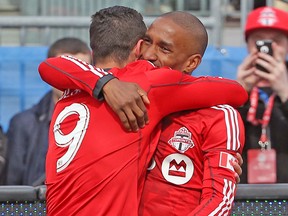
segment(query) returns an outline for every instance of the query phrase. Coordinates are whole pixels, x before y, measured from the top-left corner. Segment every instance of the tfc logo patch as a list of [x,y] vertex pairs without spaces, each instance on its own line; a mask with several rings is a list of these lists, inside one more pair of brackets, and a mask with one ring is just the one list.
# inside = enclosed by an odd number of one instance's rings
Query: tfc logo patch
[[193,163],[190,158],[185,155],[177,153],[176,153],[168,155],[168,156],[163,160],[161,168],[163,177],[169,182],[170,182],[177,185],[181,185],[186,183],[192,178],[194,171],[194,167]]
[[186,127],[182,127],[177,131],[174,132],[174,137],[171,138],[168,142],[169,144],[181,153],[183,153],[189,149],[194,147],[194,144],[192,140],[191,139],[191,134]]
[[266,8],[262,10],[258,19],[258,22],[261,24],[265,26],[271,26],[278,21],[274,11],[273,10],[269,8]]

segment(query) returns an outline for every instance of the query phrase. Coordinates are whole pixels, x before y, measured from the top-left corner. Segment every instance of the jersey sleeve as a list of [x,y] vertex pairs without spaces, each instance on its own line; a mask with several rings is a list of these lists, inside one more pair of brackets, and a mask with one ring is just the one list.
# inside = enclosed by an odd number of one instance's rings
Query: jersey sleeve
[[208,121],[208,127],[205,129],[203,138],[204,142],[202,149],[204,153],[204,163],[203,186],[200,204],[189,214],[190,216],[195,215],[230,215],[236,191],[236,181],[233,173],[235,173],[230,161],[235,159],[236,152],[241,153],[244,145],[244,127],[239,113],[233,108],[227,105],[218,105],[220,106],[215,106],[210,109],[210,117]]
[[[236,81],[228,79],[217,77],[201,76],[203,77],[194,77],[177,71],[166,69],[156,69],[151,71],[146,72],[148,78],[150,79],[152,95],[155,99],[159,112],[165,116],[173,111],[175,112],[183,110],[205,108],[221,104],[228,104],[236,108],[243,105],[248,100],[248,95],[244,88]],[[166,106],[168,102],[169,106]],[[149,93],[149,98],[151,97]]]
[[[167,68],[156,68],[146,61],[141,60],[130,64],[124,68],[120,69],[112,69],[113,73],[120,79],[125,81],[138,83],[144,90],[148,91],[148,98],[153,102],[153,106],[157,107],[159,115],[163,117],[173,112],[182,111],[182,110],[204,108],[219,104],[228,104],[234,107],[241,106],[247,100],[248,96],[246,91],[238,82],[224,78],[214,77],[194,77],[183,73],[179,71],[172,70]],[[104,77],[113,75],[93,66],[72,57],[63,56],[61,57],[48,59],[39,65],[39,71],[41,78],[46,82],[56,88],[61,90],[68,89],[80,89],[86,91],[92,96],[98,98],[95,92],[99,92],[104,84],[98,81]],[[167,106],[167,103],[171,103],[171,99],[174,100],[172,105]]]
[[115,78],[112,73],[104,71],[103,69],[93,67],[93,66],[83,61],[73,57],[69,56],[59,56],[61,57],[49,58],[47,59],[39,65],[38,70],[41,77],[45,82],[54,87],[60,90],[71,89],[80,89],[85,91],[96,98],[101,99],[101,91],[103,86],[111,79]]

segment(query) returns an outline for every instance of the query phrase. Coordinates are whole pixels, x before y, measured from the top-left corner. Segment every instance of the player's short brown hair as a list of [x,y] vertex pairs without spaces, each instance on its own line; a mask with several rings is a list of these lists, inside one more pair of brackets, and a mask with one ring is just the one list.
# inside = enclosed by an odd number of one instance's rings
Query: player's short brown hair
[[112,57],[114,61],[118,63],[122,63],[128,59],[130,53],[138,41],[143,38],[145,34],[147,29],[143,19],[142,15],[134,9],[122,6],[115,6],[102,9],[91,16],[92,20],[90,27],[90,46],[93,51],[93,58],[94,64],[99,60],[103,59],[107,57]]

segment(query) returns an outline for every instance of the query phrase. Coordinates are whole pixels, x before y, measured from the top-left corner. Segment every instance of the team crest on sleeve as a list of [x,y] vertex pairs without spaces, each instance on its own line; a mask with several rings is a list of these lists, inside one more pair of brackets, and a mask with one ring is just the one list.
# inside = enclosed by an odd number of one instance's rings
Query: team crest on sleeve
[[163,176],[167,181],[177,185],[181,185],[186,183],[192,178],[194,171],[194,167],[193,163],[190,158],[185,155],[177,153],[176,153],[168,155],[164,160],[163,160],[161,168],[162,170],[162,174]]
[[194,147],[194,143],[191,138],[191,134],[186,127],[181,127],[179,130],[174,132],[174,137],[171,138],[168,142],[170,145],[181,153],[183,153],[189,149]]

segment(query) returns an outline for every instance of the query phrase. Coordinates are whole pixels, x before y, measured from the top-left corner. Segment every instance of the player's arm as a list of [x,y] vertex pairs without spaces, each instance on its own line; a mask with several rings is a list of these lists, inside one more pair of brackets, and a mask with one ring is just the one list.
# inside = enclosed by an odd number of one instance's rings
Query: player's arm
[[[71,89],[80,89],[87,92],[96,99],[101,100],[104,96],[106,101],[109,105],[119,117],[124,127],[129,131],[137,131],[140,127],[144,127],[149,121],[147,111],[144,103],[149,104],[149,101],[146,93],[137,83],[128,83],[119,81],[112,73],[106,72],[100,68],[96,68],[89,64],[73,57],[67,56],[60,56],[62,57],[50,58],[40,64],[38,69],[41,77],[45,82],[60,90]],[[115,87],[120,92],[115,95]],[[109,81],[114,84],[105,86]],[[102,90],[105,89],[104,94],[102,96]]]
[[158,108],[160,113],[164,115],[164,116],[172,112],[190,109],[195,109],[208,107],[220,104],[228,104],[234,107],[238,107],[242,105],[247,101],[248,97],[247,93],[243,87],[236,81],[228,79],[216,77],[211,77],[207,76],[198,78],[172,70],[164,69],[157,69],[154,71],[147,71],[146,75],[150,80],[152,88],[149,93],[149,98]]
[[204,166],[202,194],[200,204],[188,216],[197,215],[230,215],[226,213],[231,211],[233,202],[235,197],[237,182],[235,178],[235,172],[230,162],[231,160],[235,160],[236,154],[238,152],[242,152],[244,141],[244,127],[239,113],[233,108],[227,105],[222,105],[211,108],[213,109],[210,118],[207,123],[207,128],[205,129],[204,142],[202,149],[204,153]]
[[[101,100],[101,96],[99,94],[99,90],[104,84],[110,80],[115,78],[112,74],[103,70],[99,68],[96,68],[89,64],[83,61],[73,57],[67,56],[59,56],[61,57],[49,58],[47,59],[39,65],[38,70],[41,77],[45,82],[54,87],[62,91],[69,89],[80,89],[85,91],[96,98]],[[96,84],[98,81],[103,83],[96,87]],[[95,89],[96,93],[93,93]]]

